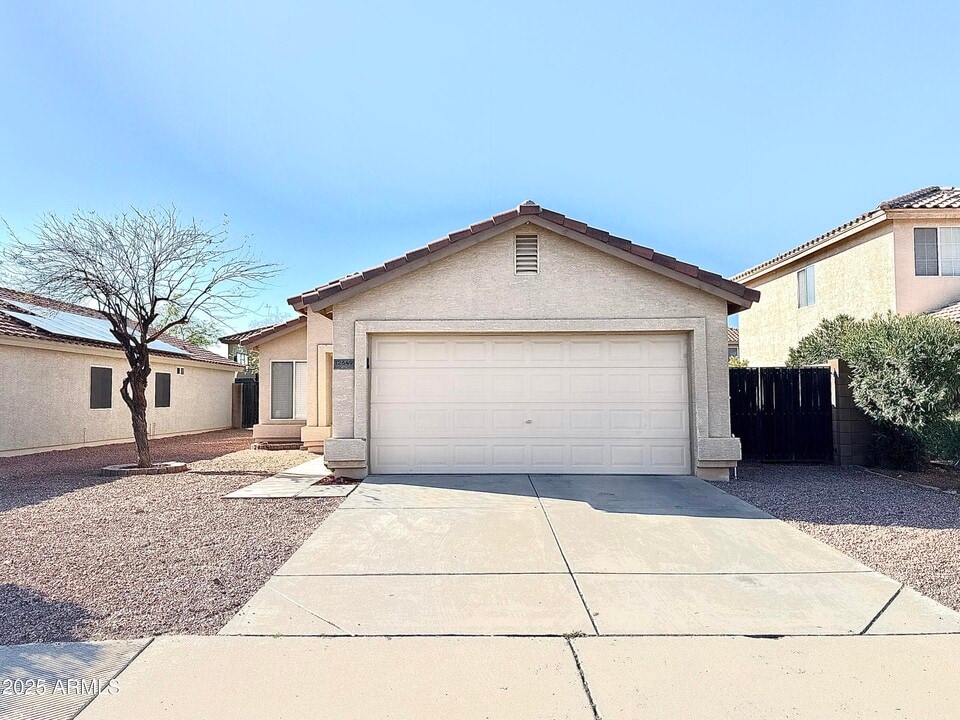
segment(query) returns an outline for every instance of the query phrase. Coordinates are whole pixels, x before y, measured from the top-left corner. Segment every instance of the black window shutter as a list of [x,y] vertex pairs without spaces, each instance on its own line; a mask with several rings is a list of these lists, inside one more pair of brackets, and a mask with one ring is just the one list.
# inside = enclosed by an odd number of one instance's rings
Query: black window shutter
[[112,369],[101,367],[91,367],[90,382],[90,409],[107,409],[112,407]]
[[155,407],[170,407],[171,401],[171,373],[155,373]]

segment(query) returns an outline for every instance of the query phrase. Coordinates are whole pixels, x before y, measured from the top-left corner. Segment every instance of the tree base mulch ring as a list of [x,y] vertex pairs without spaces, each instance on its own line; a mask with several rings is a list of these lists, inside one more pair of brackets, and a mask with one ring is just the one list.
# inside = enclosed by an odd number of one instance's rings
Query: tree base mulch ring
[[189,469],[187,464],[182,462],[163,462],[154,464],[150,467],[140,467],[135,464],[125,464],[108,466],[101,469],[101,476],[114,477],[121,477],[143,475],[161,475],[186,472]]

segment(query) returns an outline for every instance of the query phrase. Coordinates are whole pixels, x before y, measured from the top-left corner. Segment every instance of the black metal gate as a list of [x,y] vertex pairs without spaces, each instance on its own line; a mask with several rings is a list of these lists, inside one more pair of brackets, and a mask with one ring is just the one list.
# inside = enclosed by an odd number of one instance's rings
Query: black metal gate
[[770,462],[833,462],[833,446],[831,387],[831,370],[825,367],[805,368],[764,367],[760,368],[730,368],[731,431],[741,440],[743,459],[747,461]]
[[259,422],[259,383],[257,379],[253,378],[237,378],[236,383],[240,385],[241,427],[246,428],[251,428]]

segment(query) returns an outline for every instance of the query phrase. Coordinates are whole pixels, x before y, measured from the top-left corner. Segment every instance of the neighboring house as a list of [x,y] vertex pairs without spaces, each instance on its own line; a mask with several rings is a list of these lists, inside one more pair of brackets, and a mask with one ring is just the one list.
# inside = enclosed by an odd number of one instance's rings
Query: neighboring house
[[224,336],[219,338],[219,341],[227,346],[227,358],[233,362],[244,367],[237,375],[239,377],[247,377],[251,378],[255,377],[257,373],[250,368],[250,349],[246,343],[246,339],[260,332],[270,326],[263,326]]
[[[90,309],[0,287],[0,456],[5,456],[133,440],[130,414],[118,391],[129,366],[118,344],[109,334],[106,319]],[[151,436],[166,436],[227,428],[231,427],[231,388],[238,366],[227,359],[173,337],[166,336],[152,346],[147,418]]]
[[728,350],[728,358],[739,357],[739,328],[728,327],[727,333],[728,335],[728,342],[727,346]]
[[724,478],[740,457],[739,440],[730,435],[727,356],[727,316],[751,306],[759,292],[528,202],[370,269],[335,280],[293,297],[288,302],[306,318],[247,341],[261,351],[261,431],[302,422],[301,437],[323,437],[325,461],[339,476],[362,477],[369,473],[695,473],[706,478]]
[[823,320],[844,313],[861,319],[889,311],[900,314],[932,313],[960,301],[960,188],[931,186],[881,203],[878,207],[802,245],[735,276],[733,280],[762,291],[764,300],[739,314],[740,355],[753,366],[777,366],[785,364],[789,349]]

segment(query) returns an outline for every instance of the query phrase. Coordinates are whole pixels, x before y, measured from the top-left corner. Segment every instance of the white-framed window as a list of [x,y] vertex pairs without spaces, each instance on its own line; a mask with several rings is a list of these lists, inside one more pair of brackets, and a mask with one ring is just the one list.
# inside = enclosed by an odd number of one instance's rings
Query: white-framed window
[[271,403],[270,414],[271,419],[305,419],[306,413],[306,361],[284,361],[271,361]]
[[816,303],[815,288],[815,280],[814,265],[810,265],[798,271],[797,276],[798,304],[799,308],[810,306]]
[[916,227],[914,231],[915,271],[916,276],[960,276],[960,227]]

